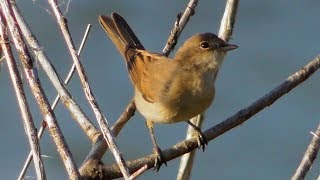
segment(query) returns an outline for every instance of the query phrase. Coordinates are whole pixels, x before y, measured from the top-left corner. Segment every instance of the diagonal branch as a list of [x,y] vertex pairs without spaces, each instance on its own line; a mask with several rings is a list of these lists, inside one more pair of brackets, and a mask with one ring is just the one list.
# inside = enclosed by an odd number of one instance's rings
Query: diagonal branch
[[[33,157],[32,153],[30,151],[29,154],[21,171],[19,175],[18,180],[22,180],[23,176],[24,176],[31,161]],[[81,53],[88,36],[90,30],[92,26],[93,25],[89,24],[86,30],[82,41],[80,47],[78,51],[78,56]],[[75,64],[73,64],[64,82],[64,84],[68,84],[72,77],[75,71]],[[47,127],[45,121],[43,121],[40,127],[38,134],[38,139],[41,139],[42,136],[46,127]],[[51,106],[52,109],[54,110],[56,107],[60,99],[60,95],[58,94],[55,99]]]
[[310,169],[313,163],[317,156],[320,146],[320,123],[315,133],[313,133],[313,137],[301,161],[299,166],[296,170],[294,174],[291,179],[292,180],[299,180],[304,179],[307,173]]
[[[108,147],[108,146],[106,142],[101,135],[100,137],[99,135],[99,139],[93,144],[91,149],[86,158],[83,162],[80,168],[80,174],[87,177],[94,177],[99,176],[100,171],[98,171],[94,170],[94,167],[98,166],[96,165],[98,164],[102,165],[101,159]],[[136,108],[134,101],[131,101],[128,105],[125,110],[112,127],[112,133],[116,136],[118,135],[120,131],[129,120],[134,115]]]
[[33,51],[39,63],[57,91],[62,101],[65,106],[70,112],[72,116],[77,122],[92,142],[96,141],[96,140],[101,133],[98,130],[84,113],[82,109],[78,105],[76,101],[73,98],[56,72],[48,57],[42,49],[36,38],[31,31],[27,25],[20,12],[16,4],[12,2],[12,8],[16,17],[19,26],[26,40]]
[[197,6],[198,2],[198,0],[190,0],[187,6],[187,7],[181,17],[181,13],[177,15],[177,20],[174,25],[174,27],[172,31],[162,52],[163,52],[165,56],[168,56],[172,50],[173,50],[182,31],[186,25],[190,18],[190,17],[194,15],[196,6]]
[[34,162],[37,178],[38,179],[46,179],[46,175],[44,170],[43,161],[42,163],[40,148],[35,126],[32,117],[27,100],[25,94],[20,74],[17,65],[15,61],[11,50],[11,46],[9,45],[9,41],[6,29],[7,27],[3,18],[2,12],[0,15],[1,28],[0,26],[1,46],[3,51],[6,58],[7,63],[12,83],[15,91],[21,114],[22,114],[22,118],[31,149],[31,153],[34,157]]
[[0,1],[1,5],[1,9],[4,15],[10,31],[15,47],[18,52],[19,56],[24,68],[25,74],[32,92],[39,106],[44,119],[48,125],[49,131],[57,147],[59,153],[69,175],[70,179],[76,179],[80,177],[80,175],[77,168],[70,151],[65,140],[61,130],[58,124],[55,116],[50,106],[46,96],[42,87],[36,70],[33,65],[33,62],[30,55],[23,38],[22,39],[21,31],[19,26],[17,26],[17,22],[12,9],[11,5],[8,0]]
[[[320,54],[312,60],[312,61],[290,76],[286,80],[271,91],[247,107],[242,109],[219,124],[206,130],[204,134],[207,140],[212,140],[226,132],[242,124],[251,117],[272,104],[281,97],[293,89],[301,83],[310,77],[314,72],[320,68]],[[170,148],[163,151],[163,154],[166,161],[168,161],[178,157],[184,154],[192,151],[199,147],[196,138],[185,140],[176,144]],[[147,164],[149,169],[153,167],[156,156],[154,154],[135,160],[127,162],[129,168],[131,172],[135,171]],[[103,175],[108,178],[114,178],[121,177],[119,170],[116,165],[100,167],[103,171]]]
[[130,177],[130,175],[127,166],[116,144],[115,139],[110,129],[107,121],[100,108],[99,107],[98,103],[95,98],[89,84],[88,79],[85,73],[85,71],[80,61],[76,51],[69,32],[67,22],[58,7],[56,0],[48,0],[49,4],[50,4],[57,19],[60,28],[65,39],[66,43],[76,67],[80,80],[82,84],[85,95],[95,115],[100,127],[104,137],[106,139],[107,143],[117,162],[126,180]]

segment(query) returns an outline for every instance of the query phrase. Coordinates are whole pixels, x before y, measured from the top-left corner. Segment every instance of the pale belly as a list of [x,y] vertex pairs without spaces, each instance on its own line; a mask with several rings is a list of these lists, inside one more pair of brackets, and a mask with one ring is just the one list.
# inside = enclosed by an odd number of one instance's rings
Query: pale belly
[[[146,119],[155,123],[175,123],[187,120],[195,116],[204,112],[211,104],[214,97],[214,86],[211,90],[211,87],[206,94],[202,95],[202,97],[196,96],[193,97],[192,95],[187,97],[187,101],[182,102],[182,101],[177,102],[165,103],[161,102],[155,103],[151,103],[144,100],[140,92],[136,90],[135,98],[136,106],[139,111]],[[186,97],[182,98],[185,99]]]

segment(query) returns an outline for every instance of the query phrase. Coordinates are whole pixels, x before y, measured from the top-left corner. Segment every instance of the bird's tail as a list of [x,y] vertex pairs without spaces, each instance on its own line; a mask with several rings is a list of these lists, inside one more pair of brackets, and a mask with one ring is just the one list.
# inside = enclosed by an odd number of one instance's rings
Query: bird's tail
[[127,49],[134,49],[143,50],[144,48],[143,46],[130,27],[127,23],[120,15],[116,13],[112,13],[111,16],[112,17],[100,15],[99,17],[99,21],[102,26],[109,36],[123,57],[126,59],[126,53]]

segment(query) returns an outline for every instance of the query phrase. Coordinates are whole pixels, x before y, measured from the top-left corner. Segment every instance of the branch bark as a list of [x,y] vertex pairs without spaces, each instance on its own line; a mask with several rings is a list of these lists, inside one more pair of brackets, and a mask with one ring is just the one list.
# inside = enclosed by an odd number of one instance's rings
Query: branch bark
[[72,58],[74,63],[75,63],[78,74],[83,87],[84,93],[95,115],[98,122],[103,135],[107,142],[108,146],[113,154],[122,172],[125,179],[129,179],[130,175],[129,171],[125,162],[116,144],[114,136],[111,132],[109,127],[108,122],[102,112],[94,96],[89,84],[88,79],[85,73],[85,71],[80,61],[76,51],[71,37],[69,31],[66,19],[63,16],[61,12],[58,7],[56,0],[47,0],[52,8],[55,15],[60,28]]
[[[29,154],[19,175],[18,180],[22,180],[33,157],[32,153],[30,151]],[[79,56],[83,48],[87,38],[90,30],[92,26],[93,25],[89,24],[86,30],[82,41],[80,47],[78,51],[78,54]],[[67,85],[71,79],[75,71],[75,64],[73,64],[64,82],[64,84],[66,84]],[[47,122],[43,121],[40,127],[38,134],[38,139],[40,140],[43,134],[46,127],[46,123]],[[58,94],[55,99],[50,108],[54,110],[58,103],[60,99],[60,95]]]
[[21,29],[22,33],[30,47],[32,48],[33,52],[39,63],[57,91],[62,101],[65,106],[70,112],[72,116],[77,122],[88,137],[92,142],[96,141],[101,133],[93,124],[89,119],[84,113],[77,103],[72,97],[70,93],[66,88],[64,84],[56,72],[49,59],[45,53],[42,49],[36,38],[31,31],[27,25],[20,12],[16,4],[12,2],[12,8],[16,17],[18,25]]
[[69,175],[70,179],[74,179],[81,178],[77,168],[70,151],[64,138],[61,130],[58,124],[55,116],[50,106],[46,96],[41,85],[37,72],[33,65],[33,62],[23,38],[22,39],[21,31],[19,26],[17,26],[17,22],[10,3],[9,0],[0,1],[1,5],[1,9],[5,17],[6,22],[9,28],[12,39],[19,56],[24,68],[25,74],[32,92],[39,106],[44,119],[48,125],[49,131],[57,147],[59,153]]
[[6,30],[7,26],[3,17],[2,13],[0,13],[0,17],[1,27],[0,26],[1,45],[3,52],[6,58],[8,68],[11,79],[16,95],[21,114],[25,129],[29,142],[31,150],[30,154],[34,155],[34,164],[36,172],[37,179],[46,179],[46,175],[41,157],[39,142],[37,136],[37,131],[35,127],[29,107],[25,94],[20,76],[17,65],[15,61],[11,50],[11,46],[9,44],[9,39]]
[[191,16],[193,16],[195,12],[195,9],[198,3],[198,0],[190,0],[187,6],[187,7],[182,15],[180,14],[177,15],[177,20],[174,25],[173,29],[162,52],[163,52],[165,56],[168,56],[170,53],[174,48],[181,33],[184,28],[188,22]]
[[291,179],[294,180],[303,180],[310,169],[313,163],[317,156],[320,146],[320,123],[315,133],[313,133],[313,137],[299,165]]

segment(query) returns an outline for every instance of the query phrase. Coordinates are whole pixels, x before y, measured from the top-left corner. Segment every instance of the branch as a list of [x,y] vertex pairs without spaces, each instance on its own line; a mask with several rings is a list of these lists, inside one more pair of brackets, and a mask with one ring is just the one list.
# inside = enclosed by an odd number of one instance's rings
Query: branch
[[43,161],[42,163],[40,148],[35,126],[32,117],[23,87],[22,81],[15,61],[9,43],[8,35],[6,30],[7,26],[4,21],[2,13],[0,13],[0,18],[1,24],[0,28],[1,44],[2,49],[6,58],[7,64],[9,71],[10,76],[13,84],[17,99],[25,129],[29,142],[31,150],[30,154],[31,154],[35,157],[33,162],[36,170],[37,179],[46,179],[46,175],[44,170]]
[[[24,176],[29,166],[31,161],[33,158],[33,156],[32,151],[30,151],[27,158],[21,171],[17,179],[20,180],[24,180]],[[43,134],[46,127],[47,126],[45,121],[42,121],[41,126],[38,132],[37,137],[39,140],[39,142]]]
[[195,12],[194,10],[197,5],[198,1],[199,0],[190,0],[182,16],[181,17],[181,13],[177,15],[177,19],[174,25],[174,27],[172,31],[162,52],[163,52],[165,56],[168,56],[172,50],[173,50],[182,31],[186,25],[189,20],[191,16],[193,16]]
[[81,81],[85,95],[95,115],[100,127],[104,137],[106,140],[110,149],[114,156],[125,178],[127,180],[130,176],[127,166],[117,146],[106,119],[102,113],[90,87],[87,76],[86,77],[85,71],[81,63],[77,54],[69,32],[67,22],[63,16],[57,5],[56,0],[48,0],[48,1],[52,8],[63,35],[73,60],[76,66],[77,71]]
[[315,133],[312,133],[313,135],[312,141],[310,143],[301,161],[299,166],[296,170],[294,174],[291,179],[292,180],[299,180],[304,179],[307,173],[310,169],[313,163],[317,156],[320,146],[320,137],[319,139],[320,133],[320,123]]
[[[80,168],[80,173],[82,176],[91,177],[95,177],[99,176],[99,171],[95,171],[94,169],[97,165],[98,164],[102,164],[101,159],[104,154],[108,148],[108,146],[106,142],[102,136],[99,137],[99,138],[93,145],[85,160],[83,162]],[[129,120],[134,115],[136,108],[134,101],[131,101],[128,105],[125,110],[116,122],[112,127],[111,129],[114,136],[118,135],[120,131]]]
[[[212,140],[235,127],[236,127],[242,124],[251,117],[272,104],[278,99],[293,89],[301,83],[310,77],[316,70],[320,68],[320,55],[315,57],[312,61],[298,71],[291,75],[282,83],[267,94],[262,97],[247,107],[242,109],[235,114],[219,124],[210,128],[204,132],[204,134],[207,140]],[[184,154],[192,151],[199,147],[196,138],[191,139],[185,140],[176,144],[170,148],[162,151],[165,161],[168,161],[178,157]],[[152,168],[156,157],[154,154],[135,160],[127,162],[129,168],[131,172],[135,171],[147,164],[148,168]],[[119,170],[116,165],[110,165],[112,166],[96,167],[102,169],[103,176],[107,178],[114,178],[121,177]]]
[[[23,176],[24,176],[31,161],[33,157],[32,153],[30,151],[29,154],[21,171],[19,175],[18,180],[22,180]],[[90,23],[89,25],[88,25],[78,51],[78,56],[81,53],[88,36],[90,30],[92,26]],[[73,64],[64,82],[66,85],[69,83],[75,71],[75,64]],[[38,139],[41,139],[42,136],[46,127],[46,123],[43,121],[40,127],[38,134]],[[58,103],[60,99],[60,95],[58,94],[55,99],[51,106],[51,109],[54,110]]]
[[219,37],[226,41],[227,43],[230,39],[232,34],[235,21],[237,11],[239,2],[239,0],[227,0],[225,10],[223,17],[221,21],[219,32]]
[[[188,153],[185,154],[181,157],[179,167],[177,176],[177,180],[186,180],[190,179],[191,171],[192,171],[193,163],[196,152],[197,151],[190,151],[192,152]],[[202,128],[201,127],[204,120],[204,115],[200,114],[200,115],[194,117],[190,119],[190,123],[191,122],[198,127]],[[197,136],[197,133],[192,126],[188,126],[186,138],[184,139],[189,139],[193,137]]]
[[[1,8],[4,15],[10,31],[15,47],[18,52],[19,56],[24,68],[26,77],[32,92],[39,106],[44,119],[47,122],[50,133],[57,147],[58,151],[65,166],[69,175],[70,179],[75,179],[80,177],[80,175],[77,168],[69,149],[63,136],[54,114],[52,110],[46,97],[37,74],[37,70],[33,67],[33,63],[31,57],[25,44],[24,40],[21,35],[21,29],[17,26],[17,22],[15,17],[11,6],[8,0],[1,1]],[[33,138],[37,138],[36,136]]]
[[59,77],[54,68],[50,62],[49,58],[48,58],[35,37],[27,25],[15,3],[12,3],[12,7],[17,20],[17,22],[25,38],[29,45],[32,49],[39,63],[57,91],[65,107],[69,110],[71,114],[73,119],[75,119],[82,129],[93,143],[95,141],[101,133],[93,124],[78,105],[66,88],[64,84]]

